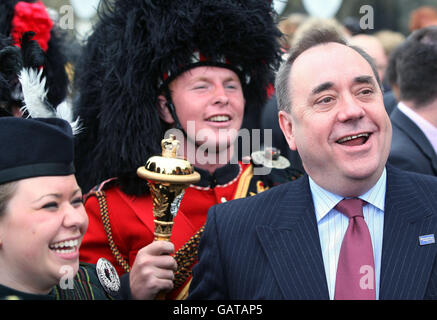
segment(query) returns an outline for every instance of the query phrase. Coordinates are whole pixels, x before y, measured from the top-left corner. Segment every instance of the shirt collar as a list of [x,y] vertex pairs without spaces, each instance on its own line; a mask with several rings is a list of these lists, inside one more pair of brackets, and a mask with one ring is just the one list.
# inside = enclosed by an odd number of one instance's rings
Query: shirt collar
[[[338,195],[328,191],[318,185],[309,177],[310,190],[311,190],[314,205],[317,222],[324,218],[344,197]],[[384,211],[385,205],[386,181],[386,168],[384,168],[383,172],[375,185],[365,193],[357,197],[376,207],[382,211]]]

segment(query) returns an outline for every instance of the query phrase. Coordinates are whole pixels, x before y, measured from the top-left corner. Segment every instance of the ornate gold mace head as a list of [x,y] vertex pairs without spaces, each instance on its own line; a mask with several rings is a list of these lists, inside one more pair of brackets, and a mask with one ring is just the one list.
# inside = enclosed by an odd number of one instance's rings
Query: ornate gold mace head
[[148,159],[145,165],[137,168],[137,175],[147,181],[153,201],[153,210],[155,226],[155,240],[159,240],[170,241],[174,219],[181,203],[185,190],[190,184],[200,181],[200,174],[196,172],[190,162],[176,156],[180,144],[174,135],[170,134],[169,138],[161,141],[162,152],[161,156],[154,156]]

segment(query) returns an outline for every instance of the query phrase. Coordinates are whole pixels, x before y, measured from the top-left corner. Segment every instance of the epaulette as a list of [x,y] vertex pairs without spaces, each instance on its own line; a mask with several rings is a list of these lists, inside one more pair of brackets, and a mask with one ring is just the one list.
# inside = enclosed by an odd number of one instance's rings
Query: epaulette
[[294,180],[304,175],[304,172],[296,168],[292,165],[288,159],[280,154],[280,150],[274,147],[270,147],[263,150],[254,152],[251,155],[250,160],[255,167],[264,167],[270,169],[268,176],[278,177],[272,179],[278,182],[274,184],[277,184]]
[[83,196],[84,201],[86,202],[87,199],[91,196],[93,196],[97,194],[97,192],[99,192],[109,188],[113,186],[118,182],[118,178],[116,177],[114,177],[106,180],[95,186],[87,193]]
[[277,185],[292,181],[298,179],[305,174],[292,166],[289,160],[285,157],[280,155],[279,149],[272,147],[261,151],[256,151],[251,154],[250,160],[255,167],[263,167],[269,169],[266,171],[262,170],[260,174],[254,174],[254,178],[252,180],[249,195],[253,195],[259,193]]
[[289,160],[280,154],[280,150],[274,147],[269,147],[262,150],[253,152],[251,155],[251,159],[255,166],[263,166],[268,168],[283,169],[290,167],[290,163]]

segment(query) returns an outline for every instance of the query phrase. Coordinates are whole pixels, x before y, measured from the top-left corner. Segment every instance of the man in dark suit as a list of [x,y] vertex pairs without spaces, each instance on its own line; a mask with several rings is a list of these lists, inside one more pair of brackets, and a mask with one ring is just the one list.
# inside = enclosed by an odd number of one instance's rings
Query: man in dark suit
[[397,82],[395,86],[399,91],[401,100],[390,116],[393,127],[393,139],[389,159],[389,163],[402,169],[430,175],[437,176],[437,26],[417,30],[407,39],[403,45],[396,63]]
[[276,82],[280,125],[291,149],[298,150],[307,175],[293,182],[276,187],[260,195],[215,206],[210,209],[199,252],[199,261],[194,271],[189,299],[421,299],[437,297],[437,275],[435,235],[437,231],[437,178],[405,172],[386,165],[392,136],[391,124],[384,107],[380,82],[373,61],[362,50],[348,46],[343,40],[325,31],[317,30],[310,33],[293,49],[289,58],[279,71]]
[[398,75],[397,74],[397,62],[399,57],[403,51],[403,46],[406,42],[404,41],[394,49],[392,51],[389,57],[384,81],[385,83],[384,91],[383,95],[384,103],[387,113],[390,115],[397,105],[399,100],[399,88],[397,84]]

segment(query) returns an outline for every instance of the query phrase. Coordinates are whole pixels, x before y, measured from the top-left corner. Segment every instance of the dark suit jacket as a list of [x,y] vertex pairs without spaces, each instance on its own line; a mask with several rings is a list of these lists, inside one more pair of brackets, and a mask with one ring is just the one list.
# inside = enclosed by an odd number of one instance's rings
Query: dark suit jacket
[[391,114],[390,117],[393,129],[393,135],[391,148],[388,162],[393,166],[410,171],[437,176],[437,155],[428,139],[416,124],[397,108],[395,108]]
[[[298,180],[278,186],[253,197],[232,201],[215,206],[210,209],[205,230],[199,248],[199,262],[193,270],[193,279],[190,289],[190,299],[329,299],[328,291],[316,219],[307,175]],[[437,298],[437,267],[436,256],[437,244],[419,245],[418,236],[432,234],[437,235],[437,177],[406,172],[387,166],[387,187],[385,204],[381,275],[380,279],[380,299],[414,299]]]

